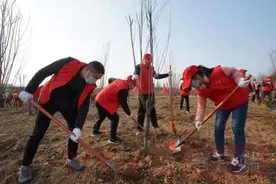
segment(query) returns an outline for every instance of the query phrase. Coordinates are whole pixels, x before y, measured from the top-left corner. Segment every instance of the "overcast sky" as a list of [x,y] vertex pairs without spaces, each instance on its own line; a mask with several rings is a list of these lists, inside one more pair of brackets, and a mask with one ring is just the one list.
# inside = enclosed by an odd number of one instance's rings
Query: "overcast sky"
[[[172,17],[171,21],[172,27],[170,45],[175,61],[176,72],[181,72],[188,66],[192,64],[202,64],[211,67],[219,64],[223,66],[231,66],[239,68],[245,68],[255,76],[259,72],[266,72],[268,67],[268,55],[271,48],[276,45],[276,0],[233,0],[229,1],[209,0],[171,0],[162,13],[156,30],[159,43],[164,43],[168,33],[170,11]],[[60,58],[71,56],[85,62],[101,59],[103,44],[110,42],[110,56],[107,76],[112,77],[125,77],[133,72],[133,62],[129,36],[129,29],[126,18],[129,14],[134,15],[139,9],[140,0],[25,0],[18,0],[17,4],[25,17],[25,21],[30,16],[30,24],[31,36],[24,49],[28,63],[23,73],[27,75],[29,79],[41,68]],[[162,72],[168,72],[167,64]],[[161,5],[164,0],[156,0]]]

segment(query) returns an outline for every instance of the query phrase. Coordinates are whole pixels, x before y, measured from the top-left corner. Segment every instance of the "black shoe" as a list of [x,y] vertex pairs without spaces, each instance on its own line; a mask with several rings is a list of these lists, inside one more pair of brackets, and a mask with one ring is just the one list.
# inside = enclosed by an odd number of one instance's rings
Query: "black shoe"
[[94,130],[91,135],[92,136],[99,136],[103,133],[98,130]]
[[211,160],[210,158],[211,162],[220,162],[225,161],[224,155],[220,154],[216,152],[213,156],[212,154]]
[[244,168],[245,170],[246,164],[245,166],[244,158],[242,157],[235,157],[237,158],[233,158],[231,165],[232,169],[232,172],[237,173],[241,172]]
[[108,141],[108,143],[113,144],[121,144],[119,143],[124,142],[118,137],[114,138],[110,138]]
[[18,182],[21,184],[30,182],[32,179],[32,173],[31,166],[21,166],[19,170],[19,175]]

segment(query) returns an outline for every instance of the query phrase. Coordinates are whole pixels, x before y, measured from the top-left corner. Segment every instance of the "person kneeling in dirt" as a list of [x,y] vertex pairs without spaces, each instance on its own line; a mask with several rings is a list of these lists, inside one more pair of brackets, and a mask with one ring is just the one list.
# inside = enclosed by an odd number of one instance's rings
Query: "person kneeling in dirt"
[[[44,109],[53,115],[58,111],[60,112],[67,122],[69,129],[74,133],[69,136],[68,145],[68,158],[65,165],[75,171],[80,171],[84,170],[85,166],[77,161],[76,157],[78,148],[78,140],[82,133],[82,129],[88,112],[90,101],[90,94],[96,87],[95,82],[102,77],[105,71],[104,67],[99,61],[93,61],[88,64],[81,62],[78,60],[71,57],[66,58],[54,62],[38,71],[30,81],[24,91],[20,93],[19,97],[25,102],[33,98],[33,95],[38,88],[39,84],[47,77],[53,75],[51,79],[40,89],[41,91],[39,95],[39,102]],[[19,172],[19,182],[23,183],[28,181],[32,178],[30,166],[37,151],[40,142],[48,128],[51,120],[41,112],[38,112],[33,132],[28,140],[23,159]]]
[[132,79],[132,75],[129,75],[126,80],[121,79],[117,79],[109,82],[111,82],[111,83],[100,91],[96,96],[95,105],[97,109],[98,113],[98,115],[97,119],[93,128],[92,136],[97,136],[101,134],[100,129],[101,124],[107,116],[110,121],[111,121],[110,138],[107,143],[109,143],[117,144],[123,141],[117,136],[117,130],[119,119],[119,114],[118,116],[117,111],[121,105],[123,109],[128,116],[128,119],[131,120],[132,116],[127,102],[127,98],[129,94],[129,90],[134,88],[136,81]]
[[211,162],[224,161],[224,136],[226,123],[231,112],[232,112],[232,129],[235,136],[235,153],[231,163],[232,167],[232,172],[241,172],[245,167],[244,159],[245,141],[245,123],[247,118],[248,104],[249,99],[248,98],[249,91],[247,87],[251,80],[245,80],[241,72],[234,68],[217,66],[213,68],[207,68],[201,65],[197,66],[193,65],[184,70],[183,75],[184,82],[181,88],[188,89],[192,87],[196,89],[198,103],[195,124],[196,128],[199,129],[203,120],[206,107],[207,98],[214,102],[217,107],[237,86],[241,87],[233,95],[230,99],[217,110],[215,122],[215,135],[216,153],[211,158]]

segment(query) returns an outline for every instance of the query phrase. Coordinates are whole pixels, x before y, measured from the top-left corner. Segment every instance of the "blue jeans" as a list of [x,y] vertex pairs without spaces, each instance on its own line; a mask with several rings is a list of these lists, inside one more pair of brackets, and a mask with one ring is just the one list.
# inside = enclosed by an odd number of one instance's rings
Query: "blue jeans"
[[234,156],[237,157],[243,157],[244,153],[246,140],[245,135],[245,123],[247,118],[248,102],[245,103],[235,108],[230,110],[218,110],[216,114],[215,127],[215,132],[214,130],[215,136],[215,141],[217,152],[220,154],[224,154],[224,149],[225,129],[226,123],[228,119],[231,112],[232,112],[232,130],[234,134],[235,138],[235,152]]

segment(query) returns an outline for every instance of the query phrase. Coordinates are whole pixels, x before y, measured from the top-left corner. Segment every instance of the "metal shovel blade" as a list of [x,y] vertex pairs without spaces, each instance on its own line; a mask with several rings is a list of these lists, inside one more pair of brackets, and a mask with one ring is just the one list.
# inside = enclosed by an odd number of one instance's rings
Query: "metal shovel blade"
[[176,149],[176,144],[177,146],[180,142],[180,141],[178,138],[177,141],[171,140],[170,142],[169,140],[168,146],[171,151],[172,155],[173,154],[177,153],[181,151],[181,147],[177,147]]

